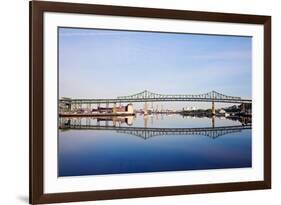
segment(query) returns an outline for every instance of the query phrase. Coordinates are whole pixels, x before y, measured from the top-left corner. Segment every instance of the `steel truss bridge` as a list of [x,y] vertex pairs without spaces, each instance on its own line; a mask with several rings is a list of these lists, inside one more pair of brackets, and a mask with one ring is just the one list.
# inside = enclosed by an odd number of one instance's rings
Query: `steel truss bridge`
[[232,133],[240,132],[245,129],[251,129],[251,125],[241,125],[233,126],[213,127],[215,128],[210,127],[200,128],[156,128],[134,127],[129,127],[107,126],[93,125],[79,124],[65,124],[59,128],[63,130],[71,129],[84,130],[100,130],[115,131],[118,133],[133,135],[139,137],[143,139],[148,139],[156,136],[173,135],[197,135],[206,136],[214,139],[218,137]]
[[116,98],[102,99],[76,99],[66,98],[60,99],[60,103],[68,104],[108,104],[123,103],[142,102],[146,102],[177,101],[183,101],[206,102],[211,102],[232,103],[236,103],[238,104],[245,103],[243,104],[252,103],[252,99],[244,99],[240,97],[229,96],[213,91],[204,94],[190,95],[165,94],[159,94],[151,92],[147,90],[143,90],[145,91],[136,94],[125,96],[120,96]]

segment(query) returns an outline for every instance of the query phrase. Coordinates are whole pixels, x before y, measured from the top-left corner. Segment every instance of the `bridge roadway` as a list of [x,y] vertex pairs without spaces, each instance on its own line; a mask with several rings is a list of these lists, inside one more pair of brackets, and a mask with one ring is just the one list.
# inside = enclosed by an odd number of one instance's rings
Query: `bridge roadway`
[[178,101],[200,102],[210,102],[231,103],[235,103],[239,104],[243,103],[247,104],[248,103],[252,103],[252,99],[244,99],[240,97],[237,97],[229,96],[219,93],[215,91],[212,91],[208,93],[196,95],[166,95],[154,93],[146,90],[144,91],[133,95],[127,96],[120,96],[116,98],[102,99],[78,99],[64,98],[60,99],[60,103],[71,104],[107,104],[122,103],[145,102],[158,102],[165,101],[170,102],[175,101],[180,102]]
[[170,135],[200,135],[207,136],[213,138],[217,138],[217,137],[231,133],[240,132],[245,129],[251,129],[251,125],[224,126],[220,127],[216,127],[212,128],[213,127],[193,128],[156,128],[134,127],[129,127],[107,126],[93,125],[77,124],[66,124],[62,126],[59,128],[65,130],[69,129],[88,130],[102,130],[115,131],[118,133],[133,135],[140,137],[143,139],[147,139],[155,136]]

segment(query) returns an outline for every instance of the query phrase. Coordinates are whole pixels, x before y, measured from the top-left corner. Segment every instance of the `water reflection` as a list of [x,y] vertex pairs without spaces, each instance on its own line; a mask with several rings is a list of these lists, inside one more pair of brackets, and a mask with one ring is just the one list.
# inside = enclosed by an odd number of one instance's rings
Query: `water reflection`
[[[142,172],[171,171],[228,168],[234,168],[251,167],[251,119],[242,118],[208,117],[200,117],[182,116],[177,114],[165,115],[150,115],[144,116],[139,114],[135,116],[122,117],[118,116],[110,117],[86,118],[60,118],[59,125],[59,176],[69,176],[103,174],[133,173]],[[212,141],[207,140],[207,136]]]
[[[66,129],[73,126],[78,125],[85,125],[108,126],[113,126],[118,127],[122,126],[126,127],[130,126],[143,127],[145,128],[150,127],[179,127],[177,126],[189,127],[195,124],[195,127],[203,125],[212,127],[216,127],[216,125],[220,126],[243,125],[251,125],[251,118],[241,117],[214,117],[216,116],[208,117],[182,116],[178,114],[160,115],[156,114],[150,115],[143,115],[139,114],[134,116],[114,116],[92,117],[59,117],[59,129]],[[200,121],[200,124],[197,123]]]

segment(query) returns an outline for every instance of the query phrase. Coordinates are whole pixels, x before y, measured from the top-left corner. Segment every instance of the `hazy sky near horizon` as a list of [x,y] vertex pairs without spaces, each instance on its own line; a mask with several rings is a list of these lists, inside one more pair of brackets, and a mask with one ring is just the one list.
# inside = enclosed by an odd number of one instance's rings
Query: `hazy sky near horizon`
[[248,37],[188,34],[179,34],[148,32],[116,31],[110,30],[59,28],[59,97],[86,98],[114,98],[118,96],[129,95],[137,93],[146,89],[153,92],[163,94],[199,94],[208,92],[214,90],[227,95],[251,98],[252,54],[252,38]]

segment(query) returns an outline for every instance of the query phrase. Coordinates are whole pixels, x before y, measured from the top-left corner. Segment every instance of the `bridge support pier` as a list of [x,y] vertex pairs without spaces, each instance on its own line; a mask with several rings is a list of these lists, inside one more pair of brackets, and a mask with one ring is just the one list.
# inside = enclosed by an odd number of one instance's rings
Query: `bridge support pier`
[[113,109],[112,111],[115,115],[116,111],[116,103],[113,104]]
[[215,112],[215,105],[213,100],[212,103],[212,115],[213,115],[217,114]]
[[148,107],[147,102],[145,102],[144,107],[144,115],[147,115],[148,113]]

